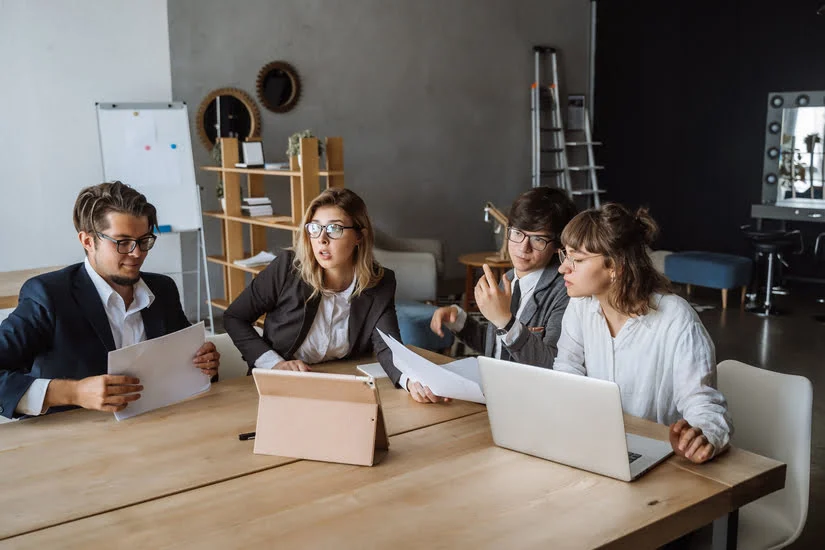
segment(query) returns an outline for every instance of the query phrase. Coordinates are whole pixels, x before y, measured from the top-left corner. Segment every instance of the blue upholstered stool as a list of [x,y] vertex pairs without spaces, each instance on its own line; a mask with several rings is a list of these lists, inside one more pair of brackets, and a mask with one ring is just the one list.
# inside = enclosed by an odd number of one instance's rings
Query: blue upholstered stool
[[434,351],[443,351],[452,345],[454,337],[448,330],[444,329],[445,337],[440,337],[431,331],[430,326],[431,318],[437,307],[420,302],[397,300],[396,305],[397,316],[402,340],[404,344],[412,345]]
[[723,309],[727,307],[727,290],[741,287],[741,303],[744,304],[746,289],[751,279],[752,267],[752,259],[733,255],[708,252],[690,251],[670,254],[665,259],[665,274],[671,281],[686,284],[688,297],[690,295],[691,285],[721,289]]

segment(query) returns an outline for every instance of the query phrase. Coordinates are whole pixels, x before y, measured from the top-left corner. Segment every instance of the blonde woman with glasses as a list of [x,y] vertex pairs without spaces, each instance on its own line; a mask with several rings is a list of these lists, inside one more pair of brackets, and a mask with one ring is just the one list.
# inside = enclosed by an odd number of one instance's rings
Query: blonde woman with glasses
[[[250,367],[308,371],[317,363],[374,353],[394,384],[398,384],[400,373],[393,365],[391,352],[378,333],[377,328],[401,341],[394,302],[396,284],[394,273],[376,263],[373,256],[374,234],[365,203],[358,195],[347,189],[328,189],[313,200],[304,216],[303,227],[294,251],[282,251],[271,264],[254,279],[224,313],[224,324],[226,330]],[[266,315],[262,337],[252,327],[262,315]]]
[[670,441],[675,453],[696,463],[702,463],[717,455],[727,447],[732,429],[724,397],[716,388],[716,366],[714,346],[698,315],[685,300],[669,291],[668,281],[654,269],[646,250],[659,231],[656,223],[643,208],[634,214],[616,203],[579,213],[560,234],[563,248],[559,250],[560,268],[570,300],[563,318],[554,369],[611,381],[619,386],[625,413],[671,426]]

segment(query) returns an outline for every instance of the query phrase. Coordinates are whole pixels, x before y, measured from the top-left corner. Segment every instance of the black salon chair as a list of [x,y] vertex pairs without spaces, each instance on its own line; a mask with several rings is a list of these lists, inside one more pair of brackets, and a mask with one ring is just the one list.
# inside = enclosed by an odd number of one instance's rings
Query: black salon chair
[[[820,233],[816,238],[814,250],[814,258],[817,263],[817,265],[821,267],[825,265],[825,233]],[[813,315],[816,321],[825,323],[825,314]],[[825,297],[821,297],[817,299],[817,303],[821,304],[825,304]]]
[[[772,303],[772,296],[775,292],[774,288],[777,274],[782,266],[789,267],[783,257],[790,253],[800,254],[804,248],[801,234],[799,230],[788,231],[784,230],[761,231],[751,230],[749,226],[742,226],[743,233],[751,242],[754,247],[757,261],[761,258],[766,258],[764,302],[750,305],[745,310],[761,316],[777,315],[781,314]],[[757,298],[762,286],[758,284],[756,288]]]

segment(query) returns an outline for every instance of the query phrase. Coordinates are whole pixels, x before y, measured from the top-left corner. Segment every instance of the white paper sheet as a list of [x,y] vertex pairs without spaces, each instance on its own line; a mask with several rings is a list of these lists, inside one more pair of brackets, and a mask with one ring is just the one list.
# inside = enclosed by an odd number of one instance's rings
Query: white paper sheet
[[486,404],[486,401],[481,388],[477,360],[473,358],[467,358],[444,365],[439,366],[410,350],[398,341],[379,330],[380,334],[392,351],[394,365],[411,379],[415,380],[429,387],[433,393],[439,396]]
[[376,363],[372,363],[363,365],[358,365],[357,368],[358,370],[368,376],[371,376],[376,379],[381,378],[388,378],[388,376],[381,366],[377,361]]
[[205,341],[204,322],[195,325],[167,335],[113,351],[108,354],[108,374],[135,376],[140,379],[140,384],[144,386],[140,399],[129,404],[123,411],[114,413],[118,421],[178,402],[192,396],[210,390],[210,377],[195,367],[192,361],[197,351]]

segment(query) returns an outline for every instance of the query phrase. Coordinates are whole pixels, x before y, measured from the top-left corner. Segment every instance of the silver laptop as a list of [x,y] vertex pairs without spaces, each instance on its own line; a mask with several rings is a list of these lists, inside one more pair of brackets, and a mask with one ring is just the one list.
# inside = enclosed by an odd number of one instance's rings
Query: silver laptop
[[496,445],[581,469],[626,481],[636,479],[672,454],[671,443],[625,433],[620,393],[616,383],[491,358],[479,357],[479,367],[494,441]]

